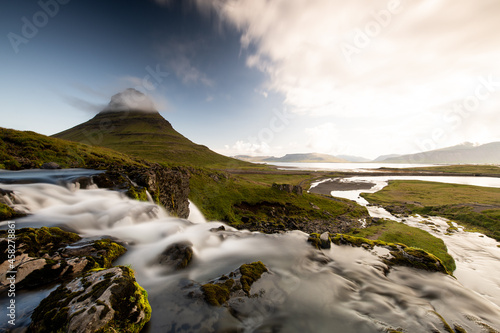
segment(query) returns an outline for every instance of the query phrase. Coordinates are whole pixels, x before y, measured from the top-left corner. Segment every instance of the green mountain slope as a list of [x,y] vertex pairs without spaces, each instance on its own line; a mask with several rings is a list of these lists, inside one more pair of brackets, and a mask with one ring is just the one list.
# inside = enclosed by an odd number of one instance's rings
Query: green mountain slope
[[135,160],[124,154],[100,147],[94,147],[49,137],[34,132],[26,131],[19,131],[0,127],[0,169],[17,170],[23,169],[40,168],[44,163],[51,162],[55,162],[64,168],[76,167],[85,168],[99,168],[102,166],[111,164],[120,165],[129,165],[142,166],[141,161]]
[[103,111],[90,120],[60,133],[53,135],[53,137],[92,145],[105,147],[136,157],[145,159],[154,162],[225,168],[244,167],[252,167],[252,164],[241,161],[215,153],[205,146],[196,144],[177,132],[168,121],[163,118],[158,112],[130,111]]

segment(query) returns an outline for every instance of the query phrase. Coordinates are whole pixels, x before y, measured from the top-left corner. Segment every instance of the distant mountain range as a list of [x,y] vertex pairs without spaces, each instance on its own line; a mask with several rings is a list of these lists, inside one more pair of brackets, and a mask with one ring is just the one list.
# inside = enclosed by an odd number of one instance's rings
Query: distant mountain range
[[454,146],[420,153],[388,157],[378,161],[385,163],[413,163],[436,164],[500,164],[500,142],[494,142],[477,146],[471,143],[466,143]]
[[[283,157],[265,156],[258,156],[240,155],[234,156],[234,158],[250,162],[256,162],[277,163],[281,162],[294,163],[339,163],[358,162],[368,160],[361,157],[351,156],[343,156],[343,157],[317,153],[297,153],[295,154],[287,154]],[[352,158],[350,160],[346,158],[346,157]]]
[[427,164],[500,164],[500,142],[495,142],[477,146],[471,143],[466,143],[454,146],[415,154],[398,155],[396,154],[383,155],[371,160],[362,157],[347,155],[340,155],[336,156],[332,155],[315,153],[287,154],[283,157],[238,155],[233,157],[247,162],[274,163],[280,162],[297,163],[362,163],[366,162],[385,163]]

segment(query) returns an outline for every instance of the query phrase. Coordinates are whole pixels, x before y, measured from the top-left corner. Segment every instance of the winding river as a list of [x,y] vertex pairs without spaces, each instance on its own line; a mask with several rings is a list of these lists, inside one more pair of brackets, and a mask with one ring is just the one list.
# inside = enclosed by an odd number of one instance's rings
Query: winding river
[[[458,279],[439,273],[432,273],[405,267],[393,267],[388,274],[381,257],[386,255],[387,249],[377,247],[373,250],[334,245],[328,250],[318,251],[306,242],[308,235],[298,231],[272,235],[237,230],[220,222],[207,222],[193,205],[189,219],[171,218],[162,208],[152,203],[134,201],[117,192],[96,188],[80,189],[78,185],[66,185],[63,179],[75,178],[69,173],[60,178],[51,177],[50,173],[41,181],[31,173],[31,180],[2,181],[0,188],[13,190],[17,198],[15,206],[32,214],[16,220],[16,228],[31,226],[60,226],[74,231],[87,238],[115,237],[126,243],[129,251],[114,264],[129,265],[135,270],[137,280],[148,292],[153,311],[152,319],[144,332],[386,332],[390,330],[409,332],[446,332],[442,319],[452,326],[457,325],[469,332],[500,331],[500,307],[495,302],[496,294],[467,284],[467,274],[457,274]],[[233,305],[231,313],[226,307],[214,307],[188,295],[196,283],[204,283],[237,269],[240,265],[261,260],[270,269],[251,287],[253,296]],[[493,264],[494,270],[490,267],[487,275],[498,276],[498,251],[494,252],[488,238],[468,233],[459,233],[453,236],[457,244],[471,237],[471,245],[478,248],[467,255],[463,263],[480,269],[479,273],[485,272],[481,265]],[[193,243],[194,259],[185,270],[172,271],[158,264],[158,256],[170,245],[180,242]],[[18,304],[23,304],[23,318],[14,332],[23,332],[29,323],[29,316],[40,300],[57,286],[50,286],[43,290],[22,292],[17,297]],[[447,241],[450,251],[460,265],[461,252],[454,248],[453,242]],[[6,297],[0,299],[3,319]],[[480,254],[489,252],[493,253],[488,261]],[[499,289],[498,280],[495,287],[484,285],[484,289]],[[225,231],[210,230],[225,225]],[[371,209],[372,214],[385,214]],[[0,327],[7,322],[1,319]]]

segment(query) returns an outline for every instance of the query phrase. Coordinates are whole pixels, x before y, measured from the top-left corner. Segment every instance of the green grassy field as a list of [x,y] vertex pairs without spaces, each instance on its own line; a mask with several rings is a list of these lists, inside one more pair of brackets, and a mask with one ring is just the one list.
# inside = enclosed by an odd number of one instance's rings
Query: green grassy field
[[[242,176],[232,176],[224,173],[206,169],[205,170],[197,169],[191,176],[190,184],[191,188],[190,198],[209,220],[215,220],[224,221],[234,225],[240,224],[243,217],[249,215],[263,222],[277,222],[283,218],[329,219],[343,215],[351,218],[366,217],[367,213],[366,209],[348,200],[338,199],[334,200],[320,195],[304,193],[300,195],[289,193],[272,188],[272,183],[276,180],[295,185],[308,178],[308,175],[301,175],[279,176],[272,174],[246,174]],[[286,216],[281,216],[277,213],[276,217],[268,211],[274,208],[283,208],[286,212]],[[315,209],[313,205],[319,208]]]
[[390,243],[401,243],[410,247],[419,248],[434,255],[440,259],[448,270],[448,271],[453,272],[456,268],[454,260],[447,252],[447,248],[442,239],[440,239],[423,230],[394,221],[388,220],[381,220],[364,229],[356,229],[350,232],[349,235],[371,239],[375,239]]
[[388,186],[373,194],[365,193],[361,195],[371,203],[386,206],[397,206],[402,207],[410,213],[414,213],[441,216],[451,219],[471,228],[478,228],[489,236],[500,241],[500,189],[496,188],[418,181],[390,181]]
[[[483,174],[500,175],[500,167],[493,165],[444,165],[442,166],[423,167],[409,168],[399,169],[399,170],[410,171],[438,172],[448,173],[467,174],[473,174],[478,175]],[[386,169],[399,171],[397,169],[383,168]]]

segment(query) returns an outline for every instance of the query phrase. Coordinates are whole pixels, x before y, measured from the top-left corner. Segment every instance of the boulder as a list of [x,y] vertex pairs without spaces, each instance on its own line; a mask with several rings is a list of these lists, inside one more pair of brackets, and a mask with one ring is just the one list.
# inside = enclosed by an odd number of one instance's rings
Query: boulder
[[187,267],[191,261],[193,256],[193,252],[192,243],[188,242],[179,242],[171,245],[164,251],[160,254],[158,258],[158,262],[160,265],[172,268],[175,270],[179,270]]
[[75,277],[83,272],[91,269],[111,267],[111,263],[126,251],[124,247],[108,239],[104,239],[80,243],[76,246],[67,246],[81,239],[77,234],[67,232],[55,227],[51,228],[43,227],[39,229],[31,228],[24,228],[16,230],[15,245],[16,243],[15,257],[13,263],[6,260],[8,251],[7,231],[0,231],[0,252],[5,259],[0,265],[0,292],[8,288],[9,283],[7,271],[16,271],[16,289],[33,288]]
[[30,331],[42,333],[47,332],[72,332],[76,333],[93,332],[140,332],[143,327],[151,318],[151,308],[147,299],[147,292],[138,285],[131,269],[123,266],[119,266],[102,270],[92,271],[61,286],[44,299],[34,311],[30,327]]
[[41,165],[40,169],[61,169],[60,165],[55,162],[46,162]]

